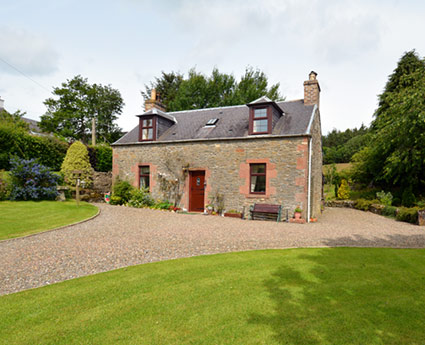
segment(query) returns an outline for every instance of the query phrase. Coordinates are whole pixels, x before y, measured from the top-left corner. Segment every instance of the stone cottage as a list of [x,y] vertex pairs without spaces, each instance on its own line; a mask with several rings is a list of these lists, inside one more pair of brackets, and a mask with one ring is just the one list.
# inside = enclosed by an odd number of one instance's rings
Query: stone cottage
[[173,112],[168,113],[153,90],[151,100],[145,102],[145,112],[138,116],[140,124],[113,144],[113,176],[129,181],[136,187],[148,187],[154,199],[170,197],[170,190],[177,190],[180,207],[200,213],[217,195],[221,197],[225,209],[241,211],[256,203],[281,204],[291,218],[296,207],[302,207],[304,218],[317,217],[321,212],[322,190],[322,161],[321,128],[319,105],[320,101],[320,87],[315,72],[311,72],[308,80],[304,82],[304,99],[291,101],[275,102],[264,96],[246,105]]

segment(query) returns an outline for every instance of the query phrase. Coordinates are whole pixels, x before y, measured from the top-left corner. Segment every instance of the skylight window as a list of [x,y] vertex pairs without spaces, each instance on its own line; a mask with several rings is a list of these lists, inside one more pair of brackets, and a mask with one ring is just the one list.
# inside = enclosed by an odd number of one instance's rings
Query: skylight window
[[212,118],[214,119],[210,119],[206,124],[206,126],[214,126],[218,121],[218,119],[216,118]]

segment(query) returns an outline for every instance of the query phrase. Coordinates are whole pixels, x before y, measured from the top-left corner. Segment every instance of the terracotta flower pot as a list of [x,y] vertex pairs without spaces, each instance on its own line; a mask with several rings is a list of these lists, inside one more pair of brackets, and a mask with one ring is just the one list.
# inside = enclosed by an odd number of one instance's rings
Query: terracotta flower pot
[[294,218],[297,219],[301,219],[301,213],[299,212],[295,212],[294,214]]
[[241,218],[242,218],[242,214],[240,213],[224,213],[225,218],[226,217]]

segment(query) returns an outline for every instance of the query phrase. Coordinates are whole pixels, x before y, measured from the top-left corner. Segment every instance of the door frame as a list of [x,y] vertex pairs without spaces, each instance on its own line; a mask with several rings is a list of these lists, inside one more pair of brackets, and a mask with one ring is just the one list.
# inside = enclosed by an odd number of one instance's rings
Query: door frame
[[205,198],[206,194],[205,190],[206,190],[205,186],[206,180],[206,172],[204,169],[201,169],[197,170],[189,170],[189,197],[188,208],[189,212],[201,212],[199,211],[193,211],[192,208],[192,177],[193,173],[203,173],[204,177],[203,200],[203,209],[205,209]]

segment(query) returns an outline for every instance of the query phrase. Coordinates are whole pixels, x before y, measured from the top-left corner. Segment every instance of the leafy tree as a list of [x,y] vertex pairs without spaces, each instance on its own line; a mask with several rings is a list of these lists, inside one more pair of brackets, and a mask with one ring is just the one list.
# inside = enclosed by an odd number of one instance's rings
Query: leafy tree
[[40,127],[46,131],[56,133],[64,137],[76,140],[81,140],[87,144],[91,135],[92,119],[95,118],[97,125],[97,134],[101,141],[111,142],[117,139],[121,134],[121,130],[114,122],[121,113],[124,105],[120,92],[109,85],[105,86],[98,84],[89,84],[87,79],[78,75],[72,79],[68,80],[59,87],[54,87],[53,95],[58,98],[48,98],[44,103],[47,108],[46,114],[41,117]]
[[61,172],[63,175],[66,183],[72,186],[76,186],[77,180],[77,176],[74,171],[81,171],[79,178],[84,181],[86,186],[90,186],[92,184],[93,174],[93,169],[91,166],[89,159],[88,151],[86,147],[82,142],[76,141],[69,148],[67,152],[64,160],[61,167]]
[[346,163],[350,162],[354,154],[358,152],[367,145],[370,139],[369,129],[362,124],[360,128],[349,129],[341,131],[334,129],[322,138],[324,156],[323,154],[323,160],[324,164],[341,163]]
[[30,129],[28,125],[22,118],[26,113],[19,110],[13,113],[10,113],[3,109],[0,112],[0,124],[3,125],[8,126],[12,128],[18,128],[26,130]]
[[162,72],[162,76],[154,81],[149,86],[145,85],[145,91],[140,92],[145,100],[149,99],[151,90],[155,88],[159,94],[162,102],[168,111],[175,111],[204,108],[244,104],[248,103],[260,97],[265,95],[274,100],[281,100],[283,99],[279,92],[279,83],[268,87],[268,78],[264,73],[258,70],[248,67],[238,83],[233,75],[222,73],[215,67],[210,76],[206,76],[193,68],[189,70],[187,80],[182,74],[174,72],[168,73]]
[[379,106],[375,114],[375,118],[372,124],[372,136],[369,145],[365,148],[355,157],[357,177],[389,189],[397,187],[404,189],[412,189],[413,193],[419,194],[425,185],[425,62],[413,50],[404,54],[400,60],[397,67],[390,76],[384,91],[379,97]]

